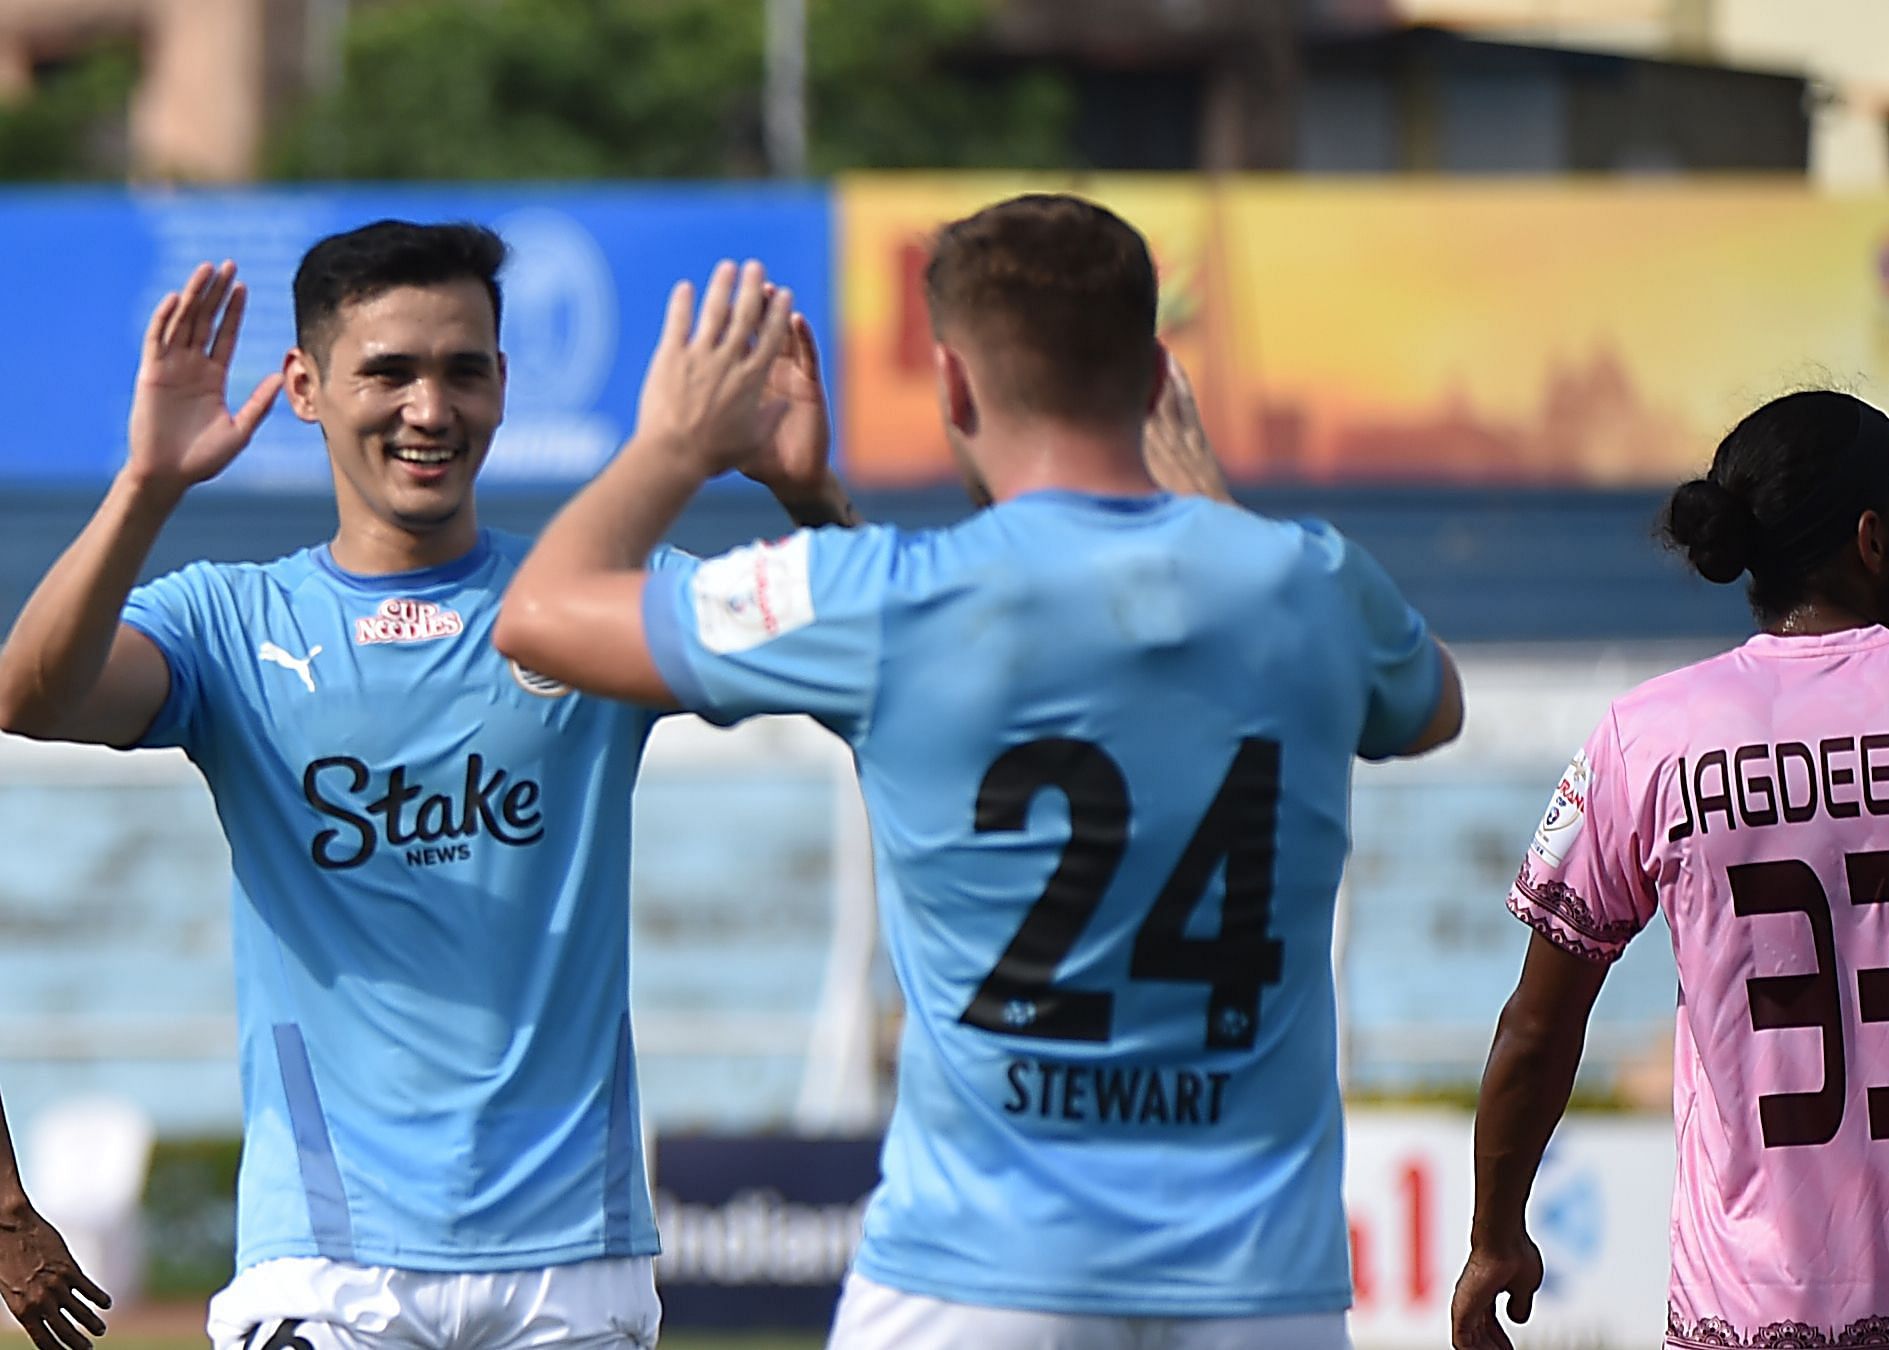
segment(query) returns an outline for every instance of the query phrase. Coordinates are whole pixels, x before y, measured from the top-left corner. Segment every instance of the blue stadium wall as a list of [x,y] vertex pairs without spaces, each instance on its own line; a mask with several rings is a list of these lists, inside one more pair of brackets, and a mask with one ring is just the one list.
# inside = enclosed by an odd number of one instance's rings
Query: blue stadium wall
[[[1374,552],[1443,636],[1456,642],[1578,642],[1630,639],[1715,638],[1736,642],[1751,630],[1740,588],[1708,586],[1689,575],[1653,543],[1652,526],[1661,499],[1654,493],[1400,489],[1258,490],[1244,494],[1247,504],[1272,515],[1326,517]],[[188,498],[161,538],[146,571],[156,575],[196,558],[229,560],[269,558],[330,536],[335,524],[332,500],[316,493],[254,493],[209,489]],[[9,623],[32,586],[83,525],[101,489],[0,486],[0,618]],[[785,517],[764,493],[733,487],[715,490],[692,506],[673,533],[674,543],[706,553],[782,532]],[[868,517],[915,528],[949,524],[968,511],[961,492],[936,490],[860,494]],[[487,524],[528,533],[538,529],[567,494],[562,490],[489,492],[480,508]]]

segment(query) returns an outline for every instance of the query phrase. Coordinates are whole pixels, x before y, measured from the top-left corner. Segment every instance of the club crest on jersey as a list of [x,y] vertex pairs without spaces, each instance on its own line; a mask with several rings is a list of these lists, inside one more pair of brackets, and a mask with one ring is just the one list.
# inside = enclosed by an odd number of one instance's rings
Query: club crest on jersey
[[725,654],[747,650],[811,623],[815,617],[811,588],[808,536],[802,532],[772,543],[754,543],[700,564],[690,583],[699,640],[709,651]]
[[1552,866],[1560,867],[1583,829],[1593,774],[1582,750],[1577,752],[1558,784],[1531,844],[1531,850]]
[[539,697],[556,699],[573,693],[571,686],[526,668],[514,659],[508,661],[509,670],[516,683],[527,692]]
[[381,602],[373,616],[355,618],[355,643],[359,645],[418,643],[457,636],[464,630],[463,620],[458,612],[435,603],[403,598],[389,598]]

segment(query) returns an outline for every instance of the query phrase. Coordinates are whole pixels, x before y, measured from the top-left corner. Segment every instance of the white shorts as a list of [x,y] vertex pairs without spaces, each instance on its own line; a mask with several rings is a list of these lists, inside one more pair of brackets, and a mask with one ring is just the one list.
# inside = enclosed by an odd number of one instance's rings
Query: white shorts
[[648,1350],[656,1345],[661,1310],[650,1257],[600,1259],[529,1270],[459,1274],[360,1266],[321,1258],[284,1258],[262,1262],[239,1273],[209,1304],[207,1330],[215,1350],[353,1350],[404,1346],[428,1350],[505,1350],[554,1345],[600,1350]]
[[1344,1312],[1303,1315],[1214,1318],[1088,1316],[1015,1310],[956,1303],[887,1288],[854,1272],[847,1277],[828,1343],[828,1350],[1352,1350]]

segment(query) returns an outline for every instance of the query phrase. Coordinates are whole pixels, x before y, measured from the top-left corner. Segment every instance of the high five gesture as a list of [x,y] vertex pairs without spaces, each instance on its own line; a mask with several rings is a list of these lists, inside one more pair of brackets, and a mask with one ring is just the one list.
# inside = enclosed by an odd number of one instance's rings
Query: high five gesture
[[246,287],[236,280],[236,264],[227,261],[217,267],[201,263],[181,291],[167,294],[155,309],[145,335],[131,413],[128,470],[138,478],[182,490],[216,476],[243,450],[272,406],[283,381],[279,372],[263,379],[233,415],[226,404],[229,372],[246,304]]
[[768,286],[761,263],[750,261],[740,269],[726,261],[716,267],[697,311],[693,284],[683,280],[672,289],[659,342],[648,367],[641,396],[636,440],[669,446],[707,476],[746,465],[767,448],[791,408],[788,399],[768,396],[770,376],[789,339],[793,293]]
[[146,636],[119,623],[120,612],[156,537],[186,491],[221,472],[251,439],[283,384],[279,373],[265,378],[233,415],[227,405],[228,376],[247,299],[233,263],[199,265],[181,290],[162,297],[147,327],[133,398],[126,463],[96,514],[31,595],[0,653],[0,729],[34,737],[129,745],[145,731],[166,699],[170,681],[165,661]]

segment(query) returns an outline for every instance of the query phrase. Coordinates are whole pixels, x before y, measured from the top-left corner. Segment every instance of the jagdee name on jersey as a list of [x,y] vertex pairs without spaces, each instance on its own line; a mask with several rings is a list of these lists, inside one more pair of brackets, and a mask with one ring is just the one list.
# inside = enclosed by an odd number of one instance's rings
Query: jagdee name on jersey
[[1683,816],[1668,829],[1669,843],[1709,831],[1713,814],[1722,814],[1725,828],[1756,827],[1807,822],[1820,811],[1829,818],[1855,818],[1865,809],[1872,815],[1889,815],[1889,734],[1824,738],[1813,747],[1804,742],[1757,743],[1709,751],[1690,762],[1683,755],[1676,761]]

